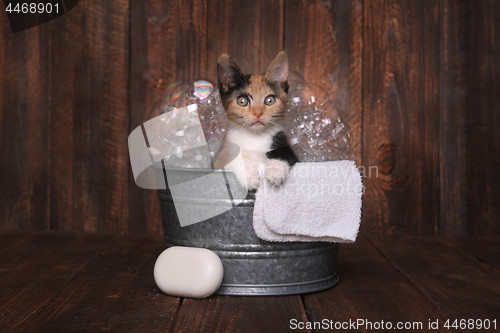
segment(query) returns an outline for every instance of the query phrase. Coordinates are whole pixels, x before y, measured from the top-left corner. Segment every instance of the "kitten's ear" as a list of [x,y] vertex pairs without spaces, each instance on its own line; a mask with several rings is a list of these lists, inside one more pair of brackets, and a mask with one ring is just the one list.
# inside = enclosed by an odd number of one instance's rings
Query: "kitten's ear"
[[230,92],[240,85],[243,81],[243,74],[239,68],[231,58],[226,54],[222,54],[218,60],[217,68],[218,76],[219,88],[222,94],[226,94]]
[[271,81],[285,83],[287,80],[289,73],[288,57],[285,51],[281,51],[276,57],[267,70],[266,77]]

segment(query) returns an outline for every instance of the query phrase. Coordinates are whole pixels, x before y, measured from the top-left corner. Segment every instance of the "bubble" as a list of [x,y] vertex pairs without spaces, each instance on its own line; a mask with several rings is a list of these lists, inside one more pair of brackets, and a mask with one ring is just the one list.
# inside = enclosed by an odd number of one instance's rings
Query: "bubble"
[[334,160],[355,159],[351,149],[351,138],[349,129],[346,123],[342,121],[339,110],[335,107],[328,94],[323,88],[318,85],[306,82],[297,75],[294,74],[293,79],[289,81],[289,92],[287,108],[286,129],[287,135],[294,151],[300,161],[309,162],[313,162]]
[[295,71],[291,70],[289,72],[288,81],[289,83],[293,81],[304,82],[306,82],[305,78],[302,75]]
[[178,81],[168,86],[164,91],[161,103],[155,108],[146,114],[146,120],[151,119],[161,114],[169,112],[192,104],[196,104],[198,108],[197,110],[204,133],[207,142],[221,142],[224,140],[227,123],[227,117],[216,85],[207,79],[200,79],[195,81]]
[[194,96],[195,96],[201,100],[205,100],[210,95],[214,88],[214,87],[210,82],[203,80],[198,80],[200,81],[195,81],[193,85],[194,87]]

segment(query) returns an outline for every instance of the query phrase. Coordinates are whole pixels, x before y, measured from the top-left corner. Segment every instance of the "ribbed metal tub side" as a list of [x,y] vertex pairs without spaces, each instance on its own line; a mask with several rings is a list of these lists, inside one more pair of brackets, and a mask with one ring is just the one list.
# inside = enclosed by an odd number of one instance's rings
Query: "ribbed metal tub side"
[[[222,295],[283,295],[307,293],[323,290],[334,286],[339,282],[336,272],[339,244],[322,242],[297,242],[281,243],[269,242],[259,239],[256,235],[253,228],[253,210],[255,199],[255,192],[249,192],[244,201],[237,206],[217,216],[195,224],[181,227],[170,191],[168,189],[158,191],[165,240],[168,246],[186,246],[207,248],[218,254],[222,261],[224,268],[224,276],[221,286],[216,293]],[[192,197],[179,198],[175,200],[182,200],[185,204],[194,205],[214,204],[213,201],[204,203],[200,198]],[[207,173],[206,169],[170,169],[169,172],[190,173]],[[237,182],[233,173],[227,172],[227,182]],[[210,170],[215,173],[220,170]]]

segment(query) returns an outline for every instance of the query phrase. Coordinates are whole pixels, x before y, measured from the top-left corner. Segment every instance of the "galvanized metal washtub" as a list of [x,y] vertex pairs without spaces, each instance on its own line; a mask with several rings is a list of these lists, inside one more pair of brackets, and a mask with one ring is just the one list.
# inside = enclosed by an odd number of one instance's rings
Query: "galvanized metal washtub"
[[[257,238],[253,228],[253,211],[255,199],[255,192],[249,192],[243,202],[224,213],[195,224],[181,227],[170,191],[167,184],[167,189],[158,191],[165,240],[168,246],[179,246],[202,247],[212,250],[221,258],[224,268],[224,277],[221,285],[216,294],[223,295],[284,295],[309,293],[327,289],[336,285],[339,281],[336,272],[339,244],[323,242],[296,242],[284,243],[268,242]],[[192,179],[214,172],[223,173],[229,189],[240,185],[233,173],[225,170],[177,168],[167,167],[167,172],[179,179]],[[196,207],[216,204],[212,200],[205,202],[200,198],[191,196],[180,199],[186,204]],[[215,189],[206,188],[201,190],[209,193]]]

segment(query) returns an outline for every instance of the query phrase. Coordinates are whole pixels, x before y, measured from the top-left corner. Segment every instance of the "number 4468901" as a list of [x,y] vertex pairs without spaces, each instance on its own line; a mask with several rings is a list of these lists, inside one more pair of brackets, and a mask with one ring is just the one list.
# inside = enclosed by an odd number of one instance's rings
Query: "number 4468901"
[[485,320],[479,319],[476,320],[472,319],[467,319],[469,320],[464,319],[451,321],[448,319],[443,326],[448,329],[453,329],[451,328],[460,329],[484,329],[488,330],[489,328],[496,330],[497,326],[497,320],[495,319],[490,321],[489,319],[483,319]]
[[45,13],[51,14],[54,10],[56,14],[59,13],[59,6],[58,2],[53,5],[50,3],[43,4],[45,3],[18,3],[13,7],[13,3],[9,3],[7,7],[6,6],[6,11],[10,13],[25,13],[25,14],[29,13],[33,14],[38,13],[40,14]]

